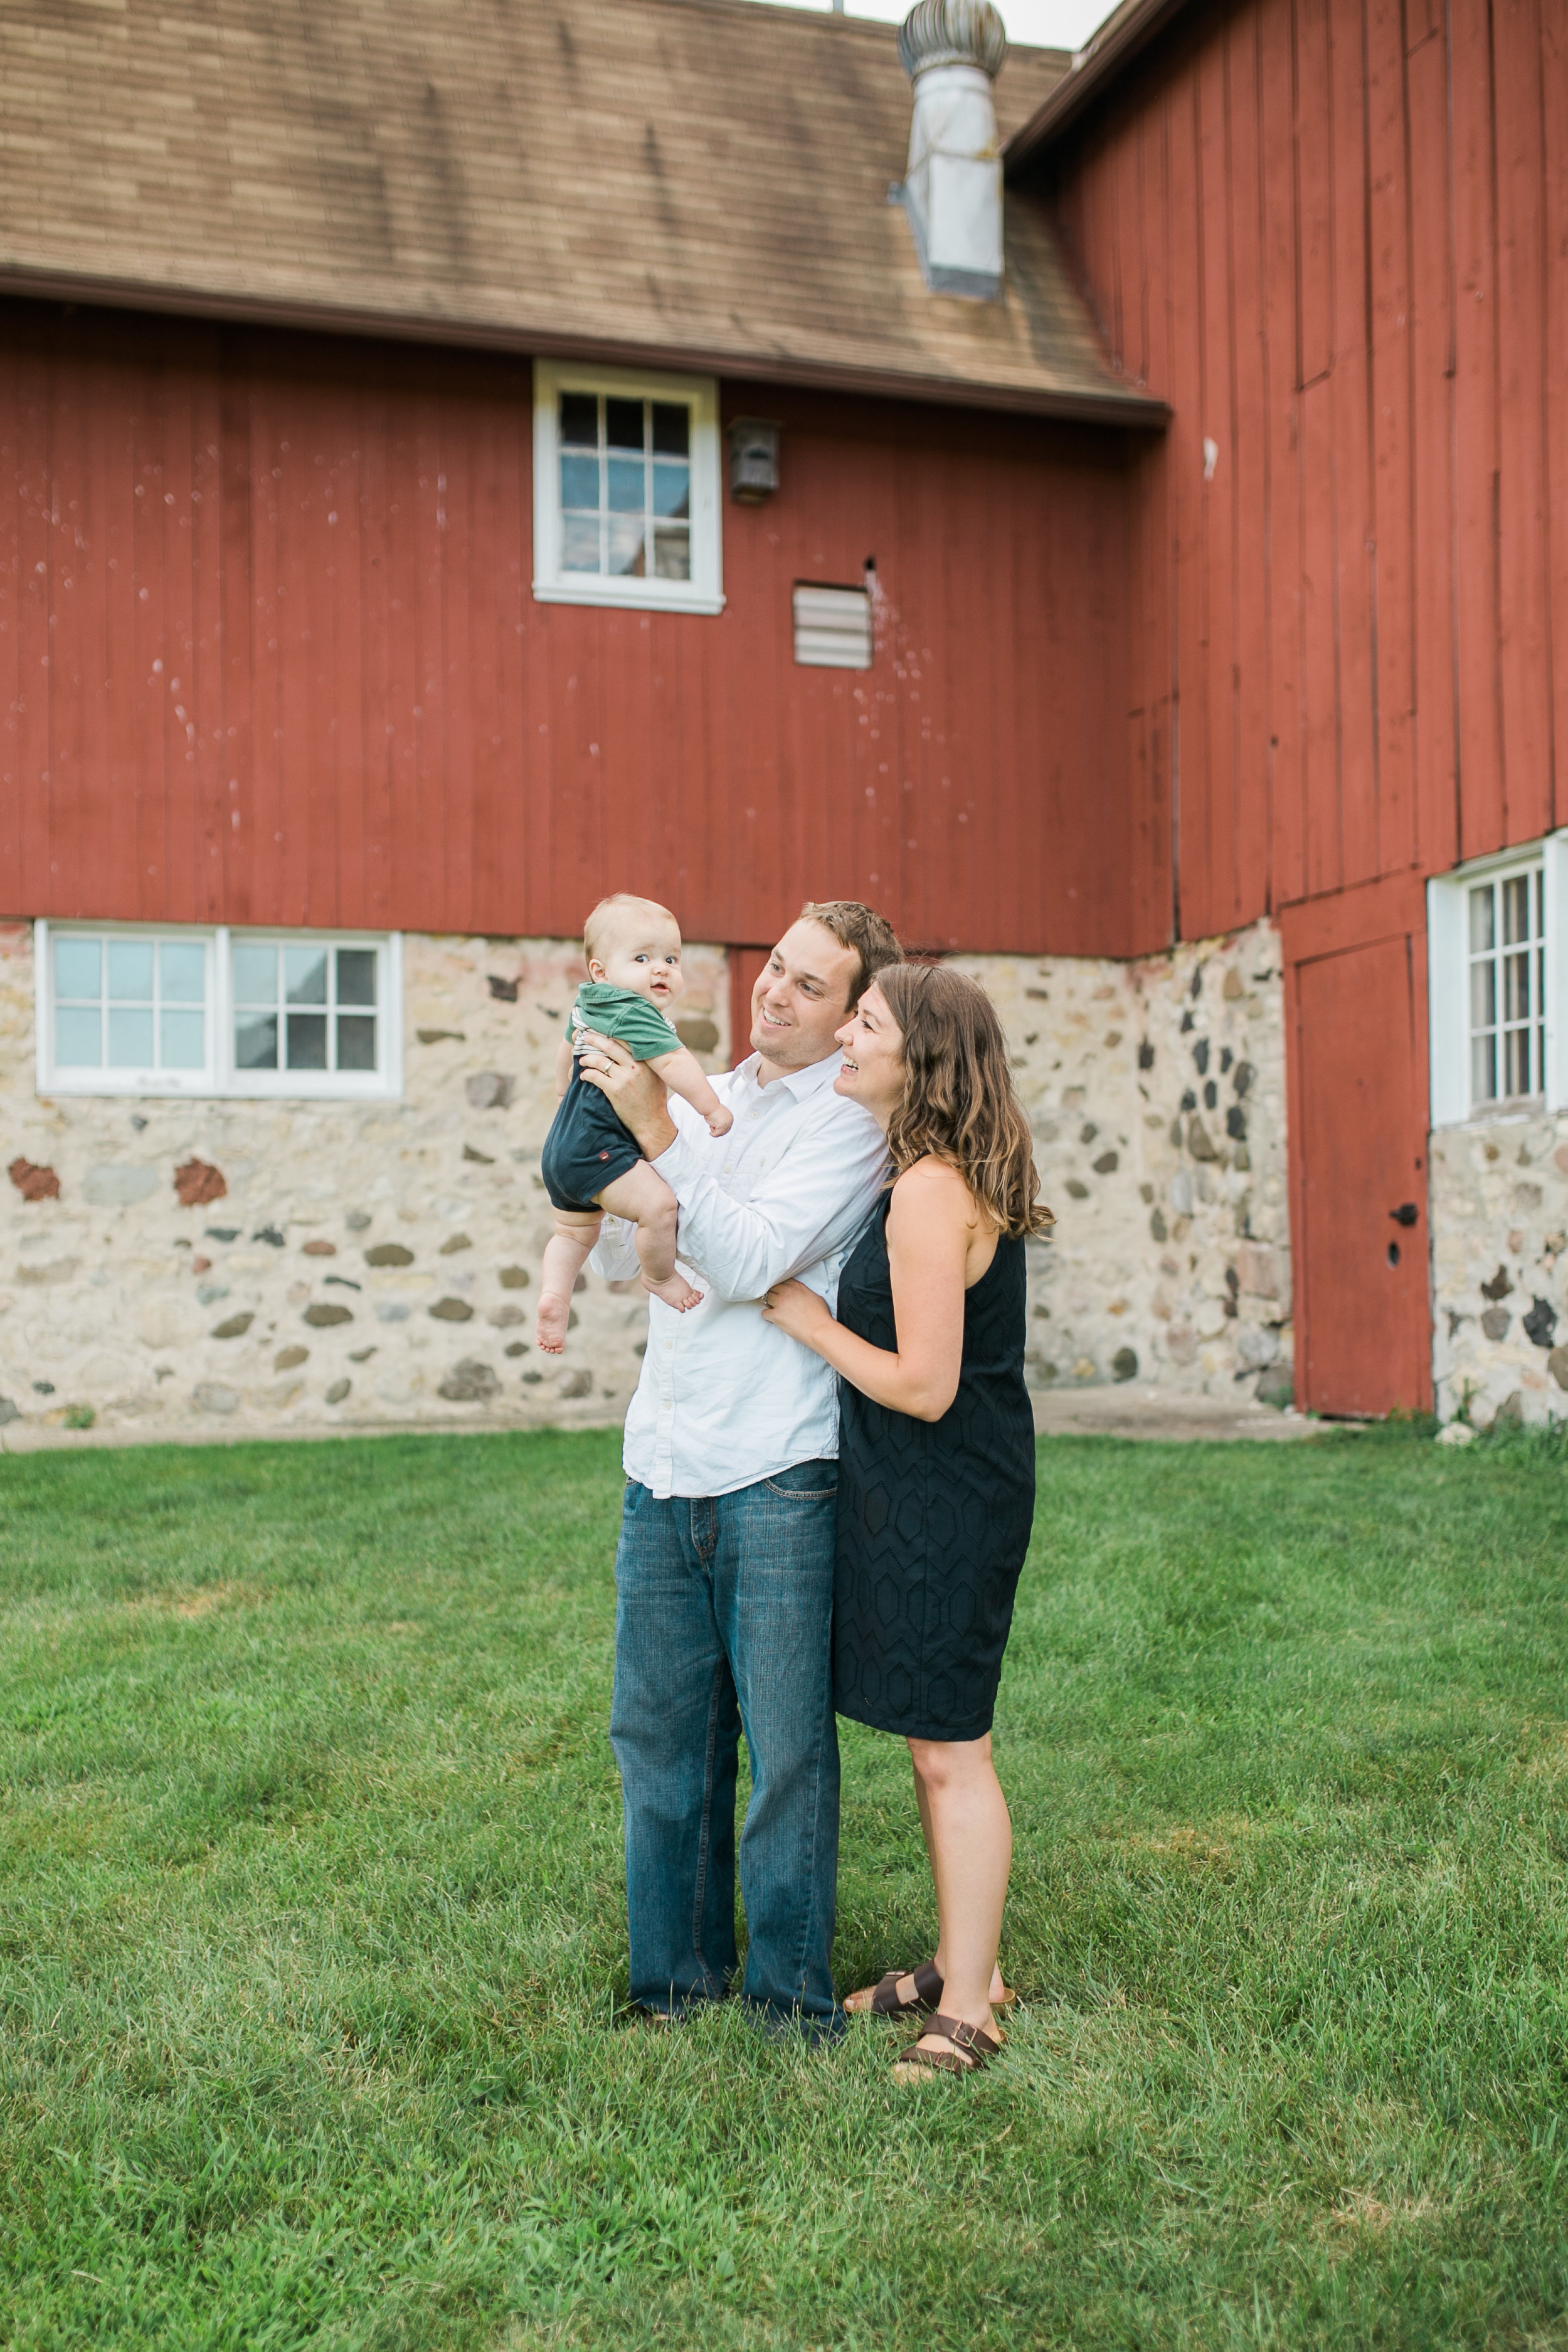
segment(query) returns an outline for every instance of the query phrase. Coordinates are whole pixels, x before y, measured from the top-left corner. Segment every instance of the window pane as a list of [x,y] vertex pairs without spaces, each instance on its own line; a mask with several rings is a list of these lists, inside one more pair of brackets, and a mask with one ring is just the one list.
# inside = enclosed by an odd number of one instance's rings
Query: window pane
[[96,999],[100,995],[101,961],[100,941],[92,939],[57,938],[54,943],[56,992],[58,997]]
[[150,1003],[153,996],[153,946],[152,940],[110,940],[107,944],[108,995],[112,1000]]
[[1510,1097],[1528,1096],[1531,1091],[1530,1041],[1531,1033],[1526,1028],[1504,1032],[1504,1094]]
[[596,455],[564,455],[561,462],[563,508],[596,510],[599,505],[599,466]]
[[613,512],[642,514],[645,507],[645,473],[642,460],[612,457],[607,463],[607,505]]
[[1512,1023],[1528,1018],[1530,1012],[1530,956],[1525,952],[1503,958],[1505,1019]]
[[644,524],[640,516],[631,518],[616,516],[611,519],[608,530],[609,572],[618,576],[644,576],[646,569]]
[[687,466],[665,463],[654,465],[653,472],[653,512],[662,517],[685,517],[689,511],[689,475]]
[[275,946],[253,945],[235,945],[233,951],[233,971],[236,1003],[245,1005],[273,1005],[278,1000],[278,957]]
[[1493,1027],[1496,1022],[1496,966],[1491,961],[1472,964],[1470,971],[1470,1024],[1472,1030],[1478,1031]]
[[325,1004],[327,1001],[327,954],[325,950],[313,947],[291,948],[284,950],[284,972],[288,1003],[292,1004]]
[[237,1019],[235,1054],[237,1067],[243,1070],[268,1070],[277,1068],[278,1018],[275,1013]]
[[1530,875],[1510,877],[1502,884],[1503,913],[1503,942],[1509,945],[1521,942],[1529,937],[1530,909]]
[[1496,1035],[1473,1037],[1471,1050],[1471,1094],[1473,1102],[1484,1102],[1495,1099],[1497,1095],[1496,1074]]
[[375,982],[376,953],[374,949],[353,948],[337,950],[337,982],[336,1000],[339,1005],[373,1005],[376,1003]]
[[1472,888],[1469,892],[1469,938],[1471,953],[1489,950],[1494,944],[1494,891],[1490,884]]
[[607,398],[605,404],[606,442],[612,449],[632,449],[640,453],[644,447],[644,403],[639,400]]
[[662,525],[655,532],[655,576],[663,579],[686,580],[690,578],[689,535],[686,527]]
[[563,541],[563,570],[574,572],[595,573],[600,571],[600,532],[597,516],[586,517],[568,517],[564,520]]
[[655,454],[683,457],[689,456],[689,411],[684,404],[679,404],[657,402],[652,404],[652,446]]
[[290,1013],[288,1024],[288,1066],[290,1070],[319,1071],[327,1069],[327,1019],[324,1013]]
[[154,1066],[153,1017],[151,1009],[131,1010],[110,1006],[108,1017],[108,1064],[113,1069],[150,1069]]
[[563,444],[596,446],[598,436],[598,401],[596,395],[579,393],[563,393],[560,404],[561,436]]
[[376,1020],[374,1014],[341,1014],[337,1024],[338,1037],[337,1066],[340,1071],[374,1071],[376,1066],[375,1048]]
[[101,1022],[98,1008],[73,1008],[56,1011],[56,1065],[60,1067],[100,1067],[102,1055]]
[[160,1016],[160,1066],[170,1069],[200,1069],[205,1062],[205,1016],[200,1010],[164,1010]]
[[199,942],[164,941],[160,944],[159,958],[160,986],[163,1002],[199,1005],[205,1002],[205,947]]

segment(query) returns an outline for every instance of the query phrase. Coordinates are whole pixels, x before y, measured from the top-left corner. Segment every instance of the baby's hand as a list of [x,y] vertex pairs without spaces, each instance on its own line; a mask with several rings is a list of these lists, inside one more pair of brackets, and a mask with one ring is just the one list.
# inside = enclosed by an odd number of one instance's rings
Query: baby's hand
[[721,1106],[714,1113],[709,1116],[707,1122],[710,1135],[716,1138],[726,1134],[733,1125],[733,1115],[727,1108]]

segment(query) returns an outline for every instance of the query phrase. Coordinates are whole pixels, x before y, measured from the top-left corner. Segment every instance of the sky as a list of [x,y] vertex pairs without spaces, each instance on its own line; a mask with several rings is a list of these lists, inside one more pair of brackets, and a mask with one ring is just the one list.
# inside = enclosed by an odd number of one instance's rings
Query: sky
[[[1021,43],[1070,49],[1079,48],[1109,11],[1108,0],[997,0],[1009,37]],[[847,14],[886,21],[901,22],[913,0],[847,0]],[[784,0],[784,4],[826,8],[832,0]]]

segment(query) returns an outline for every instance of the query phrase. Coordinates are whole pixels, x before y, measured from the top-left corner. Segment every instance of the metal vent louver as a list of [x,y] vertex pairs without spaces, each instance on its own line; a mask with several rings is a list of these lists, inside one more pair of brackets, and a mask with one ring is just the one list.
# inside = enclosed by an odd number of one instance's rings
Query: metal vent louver
[[799,583],[793,588],[794,656],[798,665],[859,669],[872,667],[873,645],[870,597],[866,589]]

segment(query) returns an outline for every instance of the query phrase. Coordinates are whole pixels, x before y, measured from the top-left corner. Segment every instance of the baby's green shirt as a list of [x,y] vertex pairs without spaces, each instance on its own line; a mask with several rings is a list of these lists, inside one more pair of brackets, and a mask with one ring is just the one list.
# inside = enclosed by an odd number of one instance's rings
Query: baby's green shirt
[[582,984],[566,1024],[569,1034],[582,1028],[593,1029],[626,1045],[637,1062],[645,1062],[679,1049],[680,1041],[672,1024],[644,997],[632,990],[590,981]]

